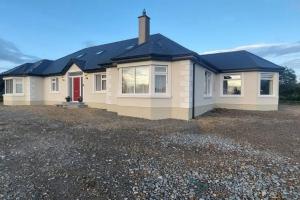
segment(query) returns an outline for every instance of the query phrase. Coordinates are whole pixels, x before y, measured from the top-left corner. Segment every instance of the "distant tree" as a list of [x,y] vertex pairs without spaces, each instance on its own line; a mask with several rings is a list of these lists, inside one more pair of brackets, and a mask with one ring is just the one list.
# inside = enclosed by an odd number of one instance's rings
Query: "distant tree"
[[279,77],[279,95],[281,100],[296,101],[300,101],[300,86],[299,82],[297,85],[297,77],[294,70],[290,68],[286,67],[285,68],[280,74]]
[[294,70],[290,68],[286,67],[284,67],[284,69],[279,75],[280,86],[281,85],[295,85],[297,82],[297,77]]

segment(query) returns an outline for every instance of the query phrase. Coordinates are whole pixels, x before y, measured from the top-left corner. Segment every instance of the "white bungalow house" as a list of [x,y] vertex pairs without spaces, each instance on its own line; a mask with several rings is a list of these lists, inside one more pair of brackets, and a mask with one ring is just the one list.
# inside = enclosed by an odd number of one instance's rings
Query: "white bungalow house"
[[139,18],[139,37],[132,39],[86,48],[56,60],[42,60],[35,63],[26,63],[3,73],[5,84],[4,105],[54,105],[64,102],[68,95],[73,103],[81,99],[89,107],[106,109],[122,115],[153,119],[175,118],[187,120],[217,107],[222,108],[254,110],[278,110],[278,83],[279,77],[278,72],[283,68],[246,51],[241,51],[204,55],[200,55],[159,34],[150,35],[150,20],[145,11]]

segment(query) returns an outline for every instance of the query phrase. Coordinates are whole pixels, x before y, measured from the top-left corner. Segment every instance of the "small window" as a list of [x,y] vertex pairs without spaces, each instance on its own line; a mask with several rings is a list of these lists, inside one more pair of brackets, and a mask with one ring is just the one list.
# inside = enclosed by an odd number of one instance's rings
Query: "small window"
[[15,89],[16,93],[23,93],[23,79],[17,78],[19,79],[15,79],[15,83],[16,91]]
[[224,75],[223,78],[223,95],[241,95],[241,88],[242,84],[241,75]]
[[76,58],[80,58],[84,56],[86,54],[84,53],[77,55]]
[[95,74],[95,91],[105,91],[106,89],[106,74]]
[[273,73],[261,73],[260,76],[260,95],[273,95]]
[[212,83],[211,78],[212,74],[211,76],[211,72],[207,71],[205,71],[205,84],[204,95],[207,96],[211,96],[211,87]]
[[12,94],[13,92],[13,79],[8,79],[6,80],[5,81],[5,93],[8,94]]
[[135,46],[133,45],[131,45],[125,48],[128,50],[131,49]]
[[166,93],[167,83],[167,67],[165,66],[156,66],[154,71],[155,75],[154,73],[155,81],[155,93]]
[[52,92],[56,92],[59,91],[59,79],[57,78],[51,78],[51,90]]
[[99,55],[103,53],[105,51],[101,50],[99,51],[95,54]]

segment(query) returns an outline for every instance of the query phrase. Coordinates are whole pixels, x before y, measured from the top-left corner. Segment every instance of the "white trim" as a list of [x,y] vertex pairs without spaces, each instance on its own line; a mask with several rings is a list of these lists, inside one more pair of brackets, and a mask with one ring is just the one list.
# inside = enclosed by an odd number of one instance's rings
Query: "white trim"
[[[107,87],[107,78],[106,72],[97,72],[99,73],[94,73],[93,76],[93,93],[106,93]],[[100,75],[100,90],[96,90],[96,75]],[[104,90],[102,90],[102,75],[105,75],[106,77],[105,79],[106,83],[106,89]]]
[[[213,81],[213,73],[211,71],[205,70],[204,73],[204,96],[203,94],[204,98],[210,98],[212,97]],[[207,84],[206,86],[206,72],[210,73],[210,80],[209,85],[210,83],[210,87],[209,90],[210,88],[209,94],[205,94]]]
[[[220,76],[220,97],[231,98],[231,97],[236,98],[244,97],[244,73],[242,72],[240,73],[221,73]],[[240,75],[241,77],[241,94],[239,95],[233,95],[223,94],[223,88],[224,76],[228,75],[226,76],[235,75]]]
[[[3,78],[4,82],[4,92],[3,96],[23,96],[25,95],[24,90],[25,90],[24,79],[26,77],[6,77],[8,78]],[[22,81],[22,93],[16,93],[16,80],[19,79]],[[12,80],[12,93],[6,93],[6,81],[8,80]]]
[[[50,77],[50,93],[60,93],[60,85],[59,76],[52,76],[54,77]],[[52,90],[52,80],[55,79],[55,89],[57,90]],[[56,84],[56,80],[57,78],[57,82]],[[58,91],[57,89],[58,87]]]
[[[258,93],[257,91],[258,97],[265,98],[275,98],[275,97],[277,98],[275,94],[275,73],[269,72],[259,72],[258,75]],[[272,94],[268,95],[264,95],[266,94],[262,95],[260,94],[261,90],[260,92],[261,88],[261,74],[264,73],[268,73],[272,74]]]

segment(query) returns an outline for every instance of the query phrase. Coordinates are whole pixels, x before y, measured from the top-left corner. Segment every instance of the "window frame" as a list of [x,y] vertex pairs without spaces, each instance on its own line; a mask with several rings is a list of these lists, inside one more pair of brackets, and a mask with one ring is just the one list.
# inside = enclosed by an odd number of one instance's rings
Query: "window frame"
[[[273,97],[277,96],[275,94],[275,73],[271,72],[259,72],[258,79],[258,97]],[[272,94],[267,95],[265,94],[261,94],[261,80],[262,80],[261,78],[264,73],[272,74]],[[271,80],[269,79],[263,79],[266,80]]]
[[[60,91],[59,81],[59,77],[51,77],[50,80],[50,92],[53,93],[59,93]],[[53,90],[52,85],[54,79],[55,80],[54,84],[55,82],[55,90]]]
[[[14,93],[18,95],[20,95],[24,94],[24,78],[15,78],[13,82],[14,82],[13,85],[14,89]],[[18,80],[21,82],[19,83],[18,84],[20,84],[22,85],[22,92],[17,92],[17,81]]]
[[[25,87],[24,82],[24,77],[10,77],[6,78],[3,78],[4,82],[4,92],[6,92],[2,95],[9,96],[24,96],[24,91]],[[22,88],[22,92],[20,93],[16,93],[16,81],[17,79],[21,80]],[[6,93],[7,84],[6,83],[7,80],[12,80],[12,93]]]
[[[232,97],[236,98],[243,97],[244,95],[244,73],[224,73],[220,74],[221,77],[220,78],[221,82],[220,80],[220,96],[223,97]],[[224,76],[233,76],[235,75],[239,75],[241,78],[241,94],[234,95],[230,94],[224,94],[223,88],[224,80]]]
[[[204,75],[204,97],[212,97],[213,85],[213,73],[207,70],[205,70]],[[207,90],[207,86],[206,73],[209,73],[210,75],[209,84],[210,88],[209,86],[209,91],[208,95],[206,92]]]
[[[153,83],[153,91],[154,95],[166,95],[168,91],[168,66],[160,65],[154,65],[153,70],[153,75],[152,75],[154,80]],[[156,85],[155,86],[156,82],[156,75],[161,75],[166,77],[166,87],[165,85],[166,91],[164,92],[157,92],[155,91],[156,87],[155,89]],[[164,72],[156,72],[155,69],[159,67],[165,67],[166,71]]]
[[[12,78],[6,78],[8,79],[4,79],[4,93],[5,91],[4,95],[13,95],[14,93],[14,79]],[[6,81],[12,81],[12,88],[9,89],[12,89],[10,93],[7,93],[6,88],[7,90],[7,85]]]
[[[140,65],[130,65],[120,66],[118,67],[119,73],[119,82],[118,97],[127,97],[146,98],[171,98],[171,68],[169,64],[165,63],[162,64],[160,63],[155,64],[151,63],[150,64]],[[136,68],[138,67],[149,67],[149,89],[148,93],[122,93],[122,78],[123,68]],[[159,67],[161,66],[166,67],[166,93],[155,93],[155,67]]]
[[[106,72],[100,72],[98,73],[94,73],[94,77],[93,84],[94,87],[93,92],[96,93],[105,93],[107,89],[107,76]],[[97,90],[97,76],[100,76],[100,90]],[[106,82],[106,87],[104,91],[103,88],[102,81],[105,80]],[[104,78],[101,76],[105,75],[106,77]]]

